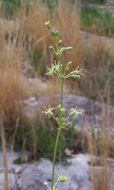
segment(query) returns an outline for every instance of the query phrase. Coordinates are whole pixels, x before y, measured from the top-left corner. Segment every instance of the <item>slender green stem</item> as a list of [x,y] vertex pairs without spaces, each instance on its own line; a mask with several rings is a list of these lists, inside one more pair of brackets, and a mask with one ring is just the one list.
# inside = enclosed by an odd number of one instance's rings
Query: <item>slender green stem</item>
[[[57,152],[58,145],[61,132],[62,128],[61,126],[58,126],[58,130],[55,144],[54,154],[53,159],[52,174],[52,175],[51,190],[53,190],[54,184],[55,170],[55,164]],[[63,106],[63,93],[64,85],[64,81],[65,80],[61,79],[61,89],[60,104],[62,108]],[[61,120],[63,115],[60,111],[59,116],[60,120]]]
[[61,79],[61,91],[60,104],[62,108],[63,106],[63,93],[64,83],[64,79]]
[[52,173],[52,177],[51,190],[53,190],[54,184],[55,168],[55,163],[56,159],[57,149],[59,141],[60,134],[61,132],[61,128],[58,128],[58,131],[55,145],[54,154],[53,160]]

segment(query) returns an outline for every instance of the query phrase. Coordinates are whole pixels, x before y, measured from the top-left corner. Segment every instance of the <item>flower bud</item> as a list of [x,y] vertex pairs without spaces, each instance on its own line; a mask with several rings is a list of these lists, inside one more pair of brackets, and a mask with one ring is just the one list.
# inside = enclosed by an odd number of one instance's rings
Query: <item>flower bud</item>
[[46,21],[48,22],[45,22],[45,24],[50,31],[51,27],[50,21]]
[[57,180],[57,182],[61,183],[62,181],[62,183],[67,181],[67,177],[65,176],[59,176]]
[[51,34],[53,38],[56,38],[58,35],[58,31],[51,31]]

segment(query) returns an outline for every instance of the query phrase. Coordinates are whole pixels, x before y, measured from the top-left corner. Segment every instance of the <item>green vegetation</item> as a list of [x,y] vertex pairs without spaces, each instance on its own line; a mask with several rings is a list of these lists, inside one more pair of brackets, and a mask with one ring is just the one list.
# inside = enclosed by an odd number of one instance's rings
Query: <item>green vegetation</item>
[[[38,2],[38,0],[22,0],[24,1],[18,0],[0,0],[0,4],[1,10],[2,8],[4,12],[6,17],[11,17],[15,15],[17,15],[21,5],[25,5],[24,6],[26,5],[26,11],[28,8],[28,4],[32,2],[32,3],[34,2]],[[42,0],[42,2],[46,4],[46,5],[50,10],[57,6],[58,0]]]
[[43,51],[42,48],[35,47],[35,49],[34,47],[30,54],[30,57],[32,61],[33,67],[34,65],[35,70],[38,74],[39,76],[43,76],[45,72],[45,68],[44,64],[42,64]]
[[[37,160],[43,157],[48,158],[51,160],[53,160],[53,152],[55,144],[55,140],[57,135],[57,124],[53,121],[52,120],[50,121],[43,117],[43,119],[42,117],[43,123],[35,120],[29,119],[27,119],[27,118],[19,121],[19,125],[17,129],[15,137],[14,150],[17,151],[21,152],[28,151],[29,153],[28,161]],[[63,130],[58,146],[57,151],[56,161],[60,161],[60,160],[64,162],[65,160],[64,150],[67,148],[71,148],[72,150],[75,140],[77,139],[78,142],[76,147],[75,148],[75,152],[79,152],[83,151],[83,144],[81,140],[80,142],[80,138],[78,134],[74,132],[76,131],[75,130],[74,126],[70,126]],[[18,161],[17,159],[16,162],[23,161],[21,156]],[[10,139],[12,139],[13,138],[10,133]]]
[[107,1],[105,0],[83,0],[84,3],[88,3],[99,4],[103,4]]
[[100,9],[96,8],[90,8],[84,7],[86,8],[82,8],[81,15],[81,26],[82,30],[83,30],[87,31],[106,36],[113,36],[114,34],[114,20],[111,15],[112,14],[106,11],[101,11]]
[[59,0],[43,0],[44,3],[47,4],[48,7],[51,8],[55,7],[57,5],[58,1]]
[[[36,160],[37,160],[42,157],[48,158],[52,160],[53,156],[54,142],[55,142],[56,134],[56,127],[52,129],[50,129],[49,123],[48,121],[44,122],[46,123],[46,125],[41,123],[38,124],[38,122],[33,120],[29,120],[28,119],[21,121],[20,125],[18,128],[15,139],[15,145],[14,149],[22,152],[26,150],[29,151],[30,155],[28,159],[30,159],[27,161]],[[59,146],[58,151],[58,155],[57,160],[59,160],[60,151],[63,152],[65,147],[60,146],[62,147],[60,148]]]
[[6,16],[9,17],[14,16],[12,15],[17,14],[18,11],[20,6],[21,1],[19,0],[0,0],[1,4],[1,8],[2,7],[4,11]]

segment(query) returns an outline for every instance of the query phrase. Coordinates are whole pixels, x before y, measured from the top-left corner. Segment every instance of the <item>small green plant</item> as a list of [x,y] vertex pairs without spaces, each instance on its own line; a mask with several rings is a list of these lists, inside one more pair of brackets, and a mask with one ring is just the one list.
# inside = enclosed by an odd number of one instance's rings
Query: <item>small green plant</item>
[[12,15],[17,14],[18,10],[19,10],[21,2],[20,0],[1,0],[0,2],[2,7],[4,11],[6,16],[9,17],[14,16]]
[[96,33],[100,35],[112,37],[114,34],[114,20],[110,11],[106,11],[100,10],[100,9],[96,7],[90,8],[86,7],[82,7],[81,12],[81,29],[89,32]]
[[100,4],[105,4],[106,2],[106,0],[82,0],[82,2],[87,3]]
[[45,2],[49,8],[52,8],[56,6],[58,2],[58,0],[43,0],[44,4]]
[[43,4],[44,2],[47,6],[49,10],[51,19],[53,18],[53,15],[55,11],[55,7],[56,8],[58,4],[58,0],[43,0]]
[[78,79],[80,78],[82,72],[81,71],[79,68],[74,69],[76,70],[71,70],[71,67],[72,63],[70,62],[66,63],[66,65],[65,66],[62,62],[62,58],[65,52],[72,50],[72,47],[63,47],[62,44],[62,40],[60,40],[59,33],[58,31],[52,29],[52,27],[49,21],[45,23],[46,26],[49,31],[53,41],[54,45],[49,47],[50,49],[53,53],[55,58],[55,62],[52,64],[51,68],[48,69],[48,73],[47,74],[48,76],[55,77],[59,80],[60,84],[60,101],[58,107],[58,116],[56,117],[54,113],[54,108],[53,108],[49,106],[48,109],[46,106],[44,112],[45,114],[49,119],[52,118],[56,121],[58,128],[56,140],[54,150],[53,160],[52,173],[52,177],[51,184],[50,188],[48,185],[49,190],[58,190],[57,184],[63,182],[64,182],[68,179],[67,178],[66,176],[59,176],[57,180],[55,180],[55,165],[57,153],[58,146],[62,130],[67,126],[71,124],[69,121],[69,118],[73,118],[77,116],[80,112],[77,108],[72,108],[69,113],[68,116],[65,116],[65,110],[63,106],[63,98],[64,86],[65,80],[69,78]]

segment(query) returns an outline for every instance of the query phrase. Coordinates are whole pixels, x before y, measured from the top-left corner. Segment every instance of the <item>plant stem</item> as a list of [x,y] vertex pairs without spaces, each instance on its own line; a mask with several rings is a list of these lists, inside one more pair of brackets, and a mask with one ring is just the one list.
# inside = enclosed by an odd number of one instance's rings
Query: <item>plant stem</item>
[[[61,132],[62,128],[61,126],[58,126],[58,130],[55,144],[54,153],[53,159],[52,174],[52,179],[51,186],[51,190],[53,190],[54,184],[55,170],[55,164],[57,152],[58,145]],[[65,80],[61,79],[61,90],[60,103],[61,109],[63,106],[63,93],[64,85],[64,81]],[[63,115],[60,111],[59,116],[60,120],[61,120]]]
[[52,179],[51,186],[51,190],[53,190],[54,185],[54,181],[55,169],[55,163],[56,159],[57,149],[59,141],[60,134],[61,132],[61,128],[58,128],[57,136],[55,145],[54,154],[53,160],[52,173]]
[[62,108],[63,106],[63,93],[64,83],[64,79],[61,79],[61,91],[60,104]]

